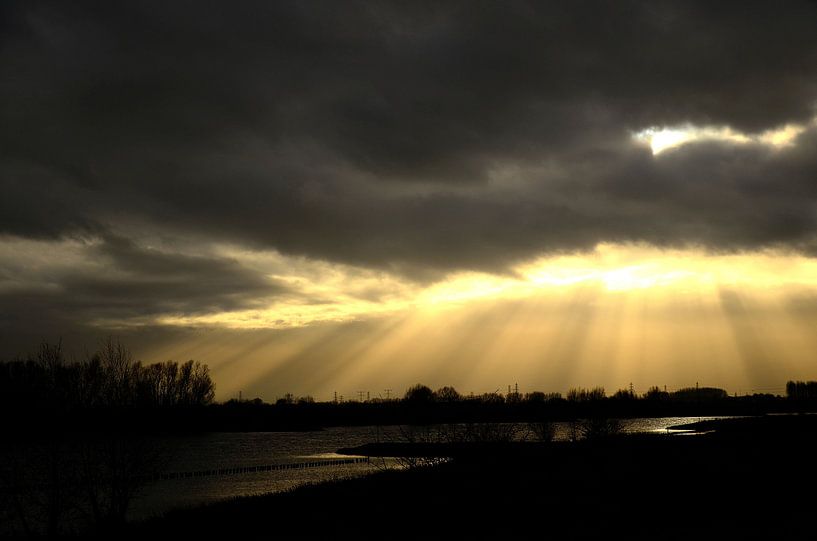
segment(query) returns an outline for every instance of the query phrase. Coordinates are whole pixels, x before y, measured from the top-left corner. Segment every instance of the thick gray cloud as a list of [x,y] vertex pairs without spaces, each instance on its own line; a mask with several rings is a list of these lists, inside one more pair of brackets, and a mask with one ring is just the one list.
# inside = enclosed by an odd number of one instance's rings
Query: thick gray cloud
[[[4,263],[0,268],[0,339],[4,344],[31,343],[32,339],[54,339],[58,336],[95,336],[86,326],[90,323],[96,325],[98,333],[130,324],[151,324],[158,315],[200,315],[228,310],[249,309],[268,304],[271,300],[292,294],[285,285],[244,267],[236,261],[225,258],[184,255],[140,246],[128,239],[106,234],[101,242],[88,243],[75,255],[84,262],[75,268],[70,265],[45,265]],[[4,352],[15,350],[4,348]]]
[[[79,2],[4,2],[0,48],[0,232],[50,239],[78,233],[105,236],[109,230],[126,235],[142,230],[216,240],[424,276],[464,268],[503,270],[516,261],[549,252],[587,249],[602,241],[639,241],[672,246],[696,244],[720,251],[782,245],[811,253],[815,236],[815,133],[806,132],[792,149],[774,152],[761,145],[693,144],[657,157],[630,140],[633,129],[683,123],[726,126],[752,133],[812,119],[817,95],[817,5],[812,2],[625,2],[379,3],[295,2]],[[90,297],[106,295],[104,283],[75,285]]]

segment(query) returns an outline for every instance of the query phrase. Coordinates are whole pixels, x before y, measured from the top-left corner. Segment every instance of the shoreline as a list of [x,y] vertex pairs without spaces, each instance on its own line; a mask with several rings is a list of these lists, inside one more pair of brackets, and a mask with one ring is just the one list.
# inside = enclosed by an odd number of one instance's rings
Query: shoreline
[[[162,517],[127,527],[130,538],[169,532],[181,535],[250,533],[259,528],[304,537],[353,538],[365,531],[400,532],[386,538],[421,539],[508,534],[535,535],[550,533],[558,537],[580,537],[609,534],[624,527],[632,536],[648,538],[697,538],[711,534],[729,536],[785,535],[796,538],[811,532],[812,502],[798,499],[796,487],[812,487],[817,478],[813,457],[817,451],[817,416],[769,416],[744,420],[703,421],[717,426],[714,431],[693,439],[653,434],[621,436],[595,441],[533,445],[500,445],[472,447],[449,462],[432,467],[378,472],[362,478],[304,486],[288,492],[240,498],[192,509],[171,511]],[[692,512],[695,521],[677,520]],[[741,509],[736,515],[726,509]]]

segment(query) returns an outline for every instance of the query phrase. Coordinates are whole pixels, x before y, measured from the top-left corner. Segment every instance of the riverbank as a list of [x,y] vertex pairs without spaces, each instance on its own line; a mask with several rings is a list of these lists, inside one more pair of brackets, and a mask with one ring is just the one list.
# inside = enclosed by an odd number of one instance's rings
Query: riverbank
[[518,535],[564,538],[620,534],[630,537],[680,539],[720,536],[803,538],[813,534],[811,499],[798,497],[798,490],[815,487],[817,471],[813,458],[817,449],[817,416],[774,416],[757,419],[720,421],[700,428],[715,431],[695,436],[637,435],[592,441],[531,446],[523,444],[473,448],[447,463],[432,467],[382,472],[362,478],[298,488],[291,492],[243,498],[187,510],[173,511],[158,519],[132,525],[128,532],[132,538],[158,535],[211,537],[249,535],[263,532],[272,536],[294,535],[303,538],[343,538],[432,539]]

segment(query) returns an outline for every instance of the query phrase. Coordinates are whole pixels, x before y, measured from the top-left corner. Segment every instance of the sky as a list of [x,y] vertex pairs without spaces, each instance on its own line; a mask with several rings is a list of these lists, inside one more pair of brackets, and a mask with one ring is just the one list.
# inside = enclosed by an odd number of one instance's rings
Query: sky
[[10,358],[35,350],[41,341],[60,341],[79,359],[109,335],[124,342],[142,362],[195,359],[210,365],[220,401],[242,394],[272,400],[288,392],[317,398],[401,395],[410,384],[452,385],[465,394],[507,390],[565,392],[570,386],[624,388],[718,386],[732,393],[782,392],[787,379],[817,379],[817,3],[810,1],[494,2],[6,1],[0,4],[0,357]]

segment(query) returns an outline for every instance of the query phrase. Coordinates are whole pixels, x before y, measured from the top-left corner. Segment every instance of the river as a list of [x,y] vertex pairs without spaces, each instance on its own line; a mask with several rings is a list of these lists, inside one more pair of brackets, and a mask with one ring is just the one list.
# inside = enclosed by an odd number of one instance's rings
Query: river
[[[335,454],[338,449],[379,441],[405,441],[406,437],[431,438],[453,427],[428,427],[421,430],[391,426],[387,427],[334,427],[319,431],[295,432],[208,433],[199,435],[170,438],[162,441],[165,472],[213,472],[219,470],[290,464],[309,464],[304,468],[280,469],[159,480],[151,482],[136,496],[129,514],[131,519],[141,519],[178,507],[191,506],[241,496],[288,490],[304,484],[320,482],[368,474],[385,467],[397,467],[396,461],[378,461],[318,466],[321,462],[345,457]],[[647,432],[666,432],[669,427],[718,417],[664,417],[621,420],[621,430],[628,433]],[[554,440],[569,440],[572,429],[570,423],[555,423]],[[517,425],[514,431],[517,438],[526,437],[525,425]]]

